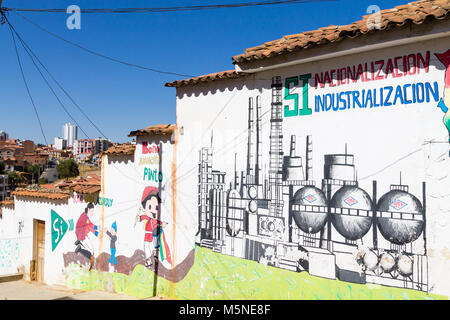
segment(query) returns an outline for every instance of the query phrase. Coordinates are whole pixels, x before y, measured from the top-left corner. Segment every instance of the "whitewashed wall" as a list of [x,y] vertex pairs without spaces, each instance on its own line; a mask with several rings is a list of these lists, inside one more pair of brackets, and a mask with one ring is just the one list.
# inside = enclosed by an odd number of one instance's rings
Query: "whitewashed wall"
[[19,243],[17,239],[18,225],[15,212],[13,208],[7,207],[2,207],[2,216],[0,220],[0,275],[5,275],[12,274],[20,272],[21,268],[19,257]]
[[[283,117],[283,148],[286,156],[289,150],[290,135],[297,135],[297,152],[304,158],[306,136],[311,134],[313,141],[313,178],[320,183],[323,177],[324,155],[344,153],[346,144],[349,155],[354,153],[358,179],[360,187],[370,192],[373,180],[377,180],[379,197],[388,191],[390,184],[398,184],[401,171],[403,184],[409,185],[409,192],[421,199],[423,180],[427,186],[427,230],[430,292],[450,295],[450,279],[447,271],[450,267],[449,249],[450,245],[450,209],[448,205],[449,167],[449,157],[448,132],[442,121],[444,115],[433,98],[428,102],[369,108],[360,108],[322,112],[314,112],[314,96],[345,91],[359,91],[384,87],[419,83],[438,83],[439,98],[443,97],[445,68],[437,59],[434,53],[445,53],[449,48],[450,38],[443,38],[438,41],[427,41],[309,63],[261,72],[256,75],[232,80],[224,80],[177,88],[177,125],[184,132],[178,136],[177,163],[177,205],[178,225],[186,239],[193,246],[197,229],[198,174],[199,151],[201,147],[213,147],[213,169],[226,172],[227,185],[232,182],[236,155],[237,171],[245,170],[247,151],[248,98],[260,95],[262,103],[262,136],[263,172],[268,172],[269,158],[269,127],[271,95],[271,77],[280,75],[284,86],[286,78],[312,73],[310,84],[314,84],[314,74],[339,68],[361,64],[384,60],[420,53],[424,57],[430,52],[429,72],[422,70],[412,76],[392,77],[382,80],[352,83],[335,87],[309,88],[309,107],[313,109],[312,115],[304,116]],[[290,91],[299,94],[300,108],[302,104],[302,89],[300,85]],[[293,100],[284,99],[282,104],[293,108]],[[180,250],[189,251],[188,245]],[[401,58],[398,66],[402,68]]]

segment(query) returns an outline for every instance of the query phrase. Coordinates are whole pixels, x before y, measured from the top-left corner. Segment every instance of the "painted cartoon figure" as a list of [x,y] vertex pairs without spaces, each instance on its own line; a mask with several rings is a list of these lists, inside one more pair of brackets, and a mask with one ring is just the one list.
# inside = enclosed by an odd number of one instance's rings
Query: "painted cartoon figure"
[[445,114],[443,120],[446,127],[449,132],[449,143],[450,141],[450,85],[450,49],[444,53],[440,54],[435,54],[439,61],[444,65],[446,69],[445,76],[445,84],[443,97],[439,102],[438,106]]
[[90,202],[85,209],[85,210],[80,216],[77,222],[75,231],[77,239],[75,243],[76,246],[75,253],[80,253],[86,257],[90,260],[90,266],[89,270],[91,270],[93,266],[94,262],[94,253],[92,241],[92,236],[98,237],[99,231],[97,226],[93,224],[91,220],[93,219],[94,215],[94,205]]
[[110,264],[116,265],[117,264],[117,260],[115,256],[116,252],[117,231],[117,225],[115,221],[114,221],[112,225],[110,230],[105,233],[110,237],[110,250],[111,256],[110,261],[109,259]]
[[144,190],[141,201],[143,213],[137,216],[135,220],[145,221],[145,226],[144,249],[146,260],[145,265],[148,267],[152,265],[152,260],[151,258],[152,250],[156,260],[158,257],[158,252],[162,261],[166,260],[171,264],[171,260],[169,248],[167,244],[163,230],[166,227],[167,223],[157,219],[160,208],[161,200],[157,188],[153,187],[146,187]]

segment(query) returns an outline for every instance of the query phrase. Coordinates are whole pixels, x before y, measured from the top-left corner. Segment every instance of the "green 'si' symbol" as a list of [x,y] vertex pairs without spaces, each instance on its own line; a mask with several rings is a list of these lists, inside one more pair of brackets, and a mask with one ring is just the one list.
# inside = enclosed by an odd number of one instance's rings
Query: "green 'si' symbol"
[[52,233],[51,231],[52,237],[52,250],[53,252],[67,231],[68,229],[68,225],[66,221],[53,210],[51,210],[51,223]]

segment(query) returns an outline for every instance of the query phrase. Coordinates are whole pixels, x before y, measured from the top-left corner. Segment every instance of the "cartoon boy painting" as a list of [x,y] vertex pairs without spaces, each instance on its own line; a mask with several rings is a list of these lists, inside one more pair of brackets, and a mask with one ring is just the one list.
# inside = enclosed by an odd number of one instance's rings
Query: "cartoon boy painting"
[[[141,201],[143,210],[143,214],[137,216],[136,219],[140,221],[145,221],[145,226],[144,249],[146,259],[145,263],[146,267],[150,267],[152,265],[151,252],[158,259],[158,252],[162,261],[166,259],[170,264],[171,262],[170,251],[162,229],[166,227],[167,223],[157,219],[160,208],[161,200],[157,188],[153,187],[146,187],[144,190]],[[161,242],[163,246],[160,246]]]
[[117,225],[115,221],[114,221],[112,225],[110,230],[105,233],[110,237],[110,249],[111,257],[109,261],[111,264],[115,265],[117,264],[117,260],[115,256],[116,252],[117,231]]
[[89,270],[91,270],[93,266],[94,262],[94,253],[92,241],[92,236],[98,237],[99,231],[97,226],[93,224],[92,220],[94,216],[94,205],[90,202],[85,209],[85,210],[80,216],[77,222],[75,231],[77,239],[75,243],[76,246],[75,253],[79,253],[87,257],[90,261],[90,266]]

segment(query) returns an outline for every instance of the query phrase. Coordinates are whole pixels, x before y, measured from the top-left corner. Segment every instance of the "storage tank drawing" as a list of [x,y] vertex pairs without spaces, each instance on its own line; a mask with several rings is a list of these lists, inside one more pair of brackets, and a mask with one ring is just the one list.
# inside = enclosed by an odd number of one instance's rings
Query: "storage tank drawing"
[[355,186],[344,186],[337,191],[333,196],[330,203],[331,208],[331,218],[333,225],[339,233],[347,239],[352,241],[360,239],[369,231],[372,224],[372,218],[373,204],[371,199],[367,192],[362,189]]
[[293,199],[293,217],[296,224],[304,233],[314,234],[322,230],[327,221],[327,203],[325,195],[322,190],[313,186],[305,186],[296,192]]
[[380,198],[377,207],[377,209],[380,213],[377,220],[379,230],[385,239],[393,243],[400,245],[406,244],[418,239],[423,230],[424,225],[423,214],[423,208],[421,202],[413,195],[403,190],[399,190],[394,188]]

